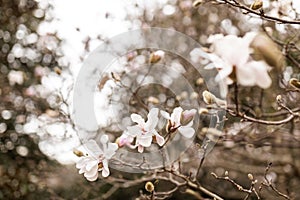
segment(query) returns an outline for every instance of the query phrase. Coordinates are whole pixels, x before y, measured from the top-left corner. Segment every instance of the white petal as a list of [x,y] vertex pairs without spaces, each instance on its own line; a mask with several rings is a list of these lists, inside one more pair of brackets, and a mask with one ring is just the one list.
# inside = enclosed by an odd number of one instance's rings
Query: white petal
[[157,108],[152,108],[149,112],[147,116],[148,120],[152,118],[154,118],[158,116],[159,109]]
[[149,118],[145,125],[145,129],[148,131],[150,131],[154,130],[157,125],[158,121],[158,117],[156,116],[151,117],[153,118]]
[[133,126],[131,126],[127,127],[128,132],[127,132],[131,137],[135,137],[141,133],[141,128],[137,125]]
[[98,165],[94,165],[96,166],[92,166],[94,167],[84,173],[84,177],[94,177],[96,173],[97,175],[98,171]]
[[161,109],[160,114],[166,119],[170,119],[170,114],[165,111],[162,111]]
[[89,171],[96,166],[98,166],[98,161],[96,160],[91,160],[91,161],[87,163],[86,167],[85,167],[87,171]]
[[223,81],[232,73],[233,69],[233,65],[229,64],[228,64],[224,62],[223,65],[223,67],[219,70],[217,75],[215,79],[217,81],[215,82]]
[[183,126],[183,127],[178,128],[179,131],[184,137],[189,138],[193,137],[193,136],[195,132],[195,130],[193,128],[189,127],[187,127]]
[[217,40],[214,44],[214,52],[218,55],[225,61],[234,66],[240,65],[246,63],[249,57],[250,52],[249,49],[248,43],[241,38],[238,37],[233,35],[228,35],[223,38],[219,40]]
[[244,86],[254,86],[256,81],[256,78],[254,73],[252,67],[247,64],[242,65],[244,66],[239,66],[236,70],[236,74],[238,83],[239,83]]
[[103,160],[103,164],[102,175],[104,177],[108,177],[110,173],[108,166],[108,161],[107,160]]
[[109,143],[108,146],[108,148],[105,153],[105,157],[106,159],[110,159],[115,153],[115,152],[118,148],[118,145],[115,143]]
[[174,108],[174,109],[171,115],[171,120],[173,123],[174,121],[176,125],[175,126],[181,125],[180,124],[180,122],[181,114],[183,110],[181,107],[178,107]]
[[149,147],[151,144],[152,140],[152,136],[148,137],[137,137],[136,142],[136,143],[145,147]]
[[102,144],[106,144],[109,140],[108,136],[106,135],[102,135],[100,139],[100,141]]
[[103,152],[98,145],[95,140],[89,140],[88,142],[83,145],[86,147],[89,154],[90,155],[96,158],[97,157],[102,154],[103,154]]
[[131,118],[133,122],[135,122],[140,125],[141,125],[145,123],[144,119],[139,115],[134,113],[132,115],[131,113]]
[[82,158],[80,158],[76,164],[76,168],[80,169],[81,168],[86,165],[86,163],[87,159],[84,157]]
[[271,86],[272,82],[272,81],[268,73],[268,69],[270,67],[263,61],[258,61],[260,62],[254,61],[252,62],[250,62],[249,65],[251,64],[253,65],[252,67],[254,71],[254,75],[256,78],[256,84],[260,87],[265,89]]

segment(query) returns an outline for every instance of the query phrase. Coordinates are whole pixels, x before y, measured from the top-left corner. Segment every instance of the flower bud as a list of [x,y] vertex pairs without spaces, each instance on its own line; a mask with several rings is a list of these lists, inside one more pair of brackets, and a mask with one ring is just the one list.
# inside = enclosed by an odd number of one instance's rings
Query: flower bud
[[187,125],[189,123],[193,120],[196,113],[196,110],[194,109],[190,109],[192,110],[186,110],[181,113],[180,124],[183,126]]
[[152,182],[148,181],[147,183],[146,181],[145,187],[146,191],[150,192],[151,194],[153,192],[155,188]]
[[263,4],[263,1],[261,0],[256,0],[251,4],[250,9],[254,10],[258,10],[258,9],[262,8]]
[[152,63],[156,63],[160,61],[161,59],[162,58],[163,58],[165,53],[161,50],[157,50],[159,51],[156,51],[150,54],[149,62]]
[[295,88],[298,89],[300,89],[300,81],[299,80],[295,78],[291,78],[289,81],[289,85],[290,85]]
[[252,174],[250,172],[248,175],[249,180],[253,181],[254,178]]
[[215,102],[216,98],[212,93],[211,93],[205,90],[202,94],[204,102],[209,105],[214,104],[216,101]]
[[277,45],[267,36],[264,34],[257,34],[252,41],[250,45],[250,47],[254,50],[253,55],[252,55],[255,60],[263,60],[269,65],[273,67],[275,67],[278,72],[282,72],[284,69],[284,57],[282,53],[279,49]]
[[195,0],[193,3],[193,7],[196,8],[200,6],[203,2],[203,0]]
[[84,156],[83,152],[80,151],[76,149],[74,149],[73,152],[76,156],[80,157]]
[[62,71],[59,67],[54,67],[54,72],[59,75],[61,75]]

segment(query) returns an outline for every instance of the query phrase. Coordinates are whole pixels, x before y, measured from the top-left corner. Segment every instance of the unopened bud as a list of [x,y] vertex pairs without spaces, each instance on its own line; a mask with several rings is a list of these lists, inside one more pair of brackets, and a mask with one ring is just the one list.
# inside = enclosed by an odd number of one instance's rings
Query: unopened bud
[[251,4],[250,9],[254,10],[258,10],[258,9],[262,8],[263,4],[263,1],[261,0],[256,0]]
[[282,102],[282,96],[281,95],[277,95],[276,100],[278,102]]
[[73,152],[76,156],[80,157],[84,156],[83,152],[80,151],[76,149],[74,149]]
[[59,67],[54,67],[54,72],[59,75],[61,75],[62,71]]
[[192,110],[186,110],[181,113],[180,123],[184,126],[191,122],[193,120],[196,113],[196,110],[194,109],[190,109]]
[[163,58],[165,53],[161,50],[157,50],[159,51],[156,51],[150,54],[149,62],[152,63],[156,63],[160,61],[161,59],[162,58]]
[[152,182],[148,181],[147,183],[146,181],[145,187],[146,191],[150,192],[151,194],[153,192],[155,188]]
[[253,181],[254,178],[252,174],[250,172],[248,175],[249,180]]
[[224,175],[227,176],[229,175],[228,171],[225,171]]
[[252,55],[255,60],[264,60],[269,66],[274,67],[275,67],[278,72],[282,72],[284,69],[284,64],[285,62],[284,57],[281,51],[276,43],[270,39],[267,35],[259,33],[255,36],[250,45],[250,46],[254,51]]
[[216,99],[215,95],[214,95],[211,93],[207,91],[204,91],[202,94],[204,102],[209,105],[214,104]]
[[151,96],[148,98],[148,102],[150,103],[157,104],[160,102],[158,98]]
[[300,81],[299,80],[295,78],[291,78],[289,81],[289,84],[293,87],[297,89],[300,89]]
[[203,3],[203,0],[195,0],[193,3],[193,7],[197,8],[199,6]]

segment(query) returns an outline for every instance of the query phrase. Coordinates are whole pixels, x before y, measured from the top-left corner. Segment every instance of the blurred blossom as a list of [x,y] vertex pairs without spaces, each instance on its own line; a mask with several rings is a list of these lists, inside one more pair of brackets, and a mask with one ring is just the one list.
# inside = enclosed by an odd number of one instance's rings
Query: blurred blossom
[[94,140],[92,140],[88,141],[85,145],[87,149],[88,153],[88,155],[83,157],[77,162],[76,167],[76,168],[80,169],[79,172],[80,174],[84,174],[87,180],[91,181],[95,181],[98,177],[98,171],[102,171],[102,176],[105,177],[109,176],[110,172],[108,166],[108,162],[112,157],[115,153],[115,152],[118,148],[118,145],[114,143],[109,143],[107,135],[103,135],[100,140],[103,146],[102,150]]
[[7,130],[7,126],[6,123],[0,123],[0,134],[5,132]]
[[2,118],[6,120],[7,120],[11,119],[12,115],[12,112],[8,110],[3,110],[1,114]]
[[136,142],[135,146],[138,147],[138,152],[142,153],[144,151],[144,147],[150,147],[152,142],[153,137],[154,135],[158,144],[158,145],[162,146],[164,143],[164,138],[158,134],[158,132],[154,129],[157,125],[158,121],[158,109],[156,108],[152,108],[149,113],[147,117],[147,123],[140,115],[136,114],[131,114],[131,118],[133,122],[137,123],[137,125],[133,126],[127,127],[128,131],[128,135],[133,138],[136,138]]
[[250,44],[253,39],[256,35],[256,33],[251,32],[246,34],[243,38],[233,35],[229,35],[222,37],[219,35],[213,39],[211,39],[212,43],[211,47],[214,54],[210,54],[214,67],[218,69],[219,73],[216,77],[216,81],[223,81],[227,84],[231,84],[236,81],[240,84],[244,86],[252,86],[257,85],[262,88],[267,88],[271,86],[272,81],[268,73],[270,66],[266,62],[262,61],[254,61],[251,57],[252,49],[250,48]]
[[22,85],[24,81],[24,73],[21,71],[19,71],[11,70],[8,75],[9,84],[12,86],[14,86],[16,84]]

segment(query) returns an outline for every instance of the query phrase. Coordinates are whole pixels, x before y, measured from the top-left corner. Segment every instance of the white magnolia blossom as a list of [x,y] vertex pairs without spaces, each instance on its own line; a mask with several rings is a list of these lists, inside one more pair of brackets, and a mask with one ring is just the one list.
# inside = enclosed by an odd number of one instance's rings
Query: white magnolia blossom
[[158,111],[160,111],[156,108],[152,108],[148,114],[147,117],[147,123],[140,115],[136,114],[132,114],[131,117],[132,121],[136,122],[138,124],[133,126],[127,127],[127,132],[128,136],[132,138],[136,138],[136,142],[135,147],[138,147],[138,152],[142,153],[144,151],[144,147],[150,147],[154,136],[158,145],[162,146],[165,142],[163,137],[159,135],[155,128],[157,126],[158,120]]
[[88,155],[84,156],[77,162],[76,167],[76,168],[80,169],[78,174],[84,174],[84,177],[89,181],[95,181],[98,177],[98,171],[102,171],[102,176],[105,177],[109,176],[110,172],[108,166],[108,162],[112,157],[115,153],[118,148],[118,144],[108,142],[108,137],[107,135],[103,135],[100,140],[103,146],[102,150],[98,145],[95,140],[90,140],[84,145],[87,149],[88,153]]
[[167,129],[171,132],[178,130],[184,137],[189,138],[193,137],[195,130],[191,127],[193,124],[193,120],[192,120],[196,113],[196,111],[195,109],[183,111],[184,110],[180,107],[175,107],[171,115],[168,113],[164,111],[160,111],[161,115],[165,118],[169,120],[168,126]]
[[[212,68],[217,68],[219,72],[216,78],[216,81],[223,81],[227,85],[232,84],[235,80],[240,84],[244,86],[252,86],[257,85],[262,88],[267,88],[271,86],[272,81],[268,73],[270,66],[266,62],[262,61],[256,61],[252,59],[251,54],[253,50],[251,49],[250,45],[252,41],[256,35],[256,33],[251,32],[246,34],[243,38],[232,35],[228,35],[226,36],[218,35],[218,37],[209,38],[212,45],[213,54],[209,54],[210,58],[213,62],[213,64],[206,67],[206,69]],[[226,90],[228,89],[224,88]]]

